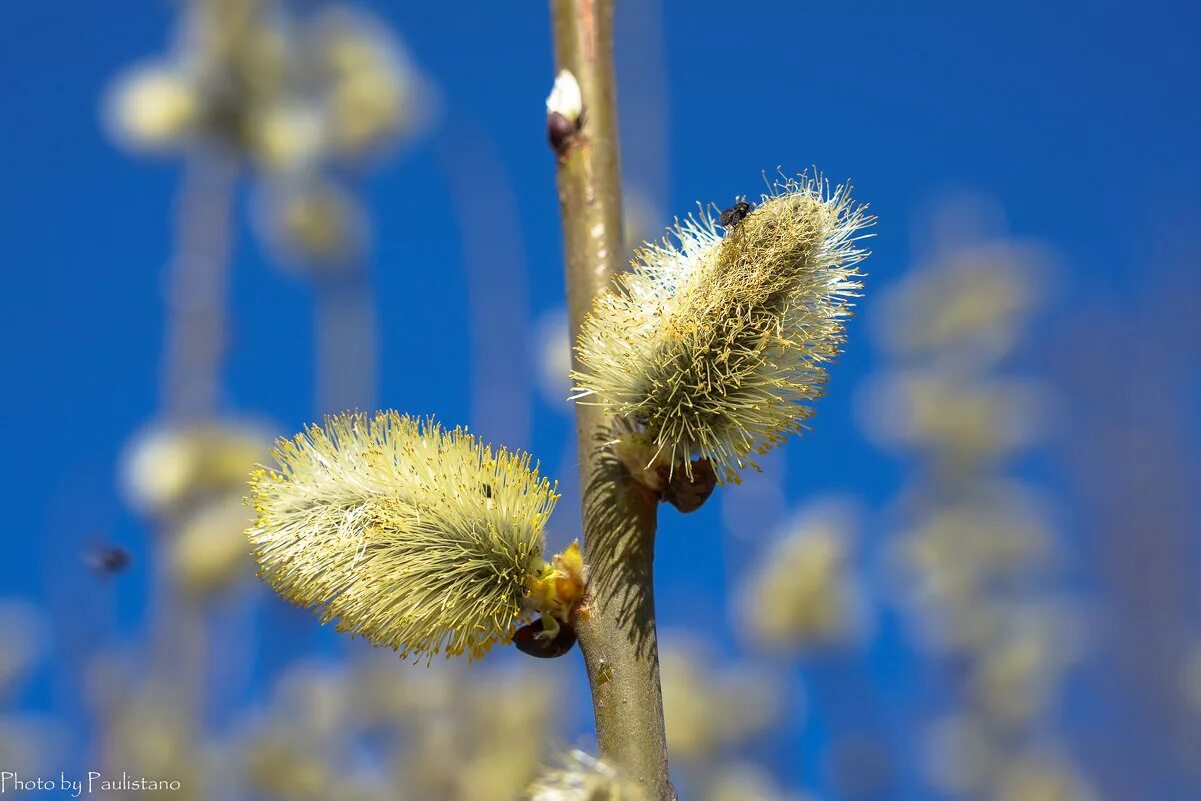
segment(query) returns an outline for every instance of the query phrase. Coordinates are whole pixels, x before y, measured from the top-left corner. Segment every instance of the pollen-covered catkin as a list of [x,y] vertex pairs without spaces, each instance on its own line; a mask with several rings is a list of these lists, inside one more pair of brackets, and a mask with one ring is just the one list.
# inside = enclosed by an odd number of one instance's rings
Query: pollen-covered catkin
[[540,474],[527,455],[487,447],[462,429],[444,430],[435,423],[383,411],[373,417],[355,413],[332,417],[292,438],[279,440],[274,453],[279,469],[256,471],[250,484],[257,520],[247,532],[263,579],[288,601],[317,610],[325,623],[337,619],[339,629],[407,654],[483,654],[494,642],[506,640],[526,614],[529,582],[543,573],[544,527],[557,499],[554,486]]
[[546,768],[528,788],[524,797],[526,801],[648,801],[649,796],[642,787],[610,763],[579,750],[573,750],[561,756],[562,767]]
[[822,396],[827,364],[836,357],[844,340],[844,321],[861,286],[856,266],[868,253],[859,243],[874,219],[851,200],[848,185],[831,189],[823,179],[804,175],[776,183],[749,213],[731,215],[729,228],[723,228],[708,210],[674,225],[662,243],[642,247],[612,290],[598,297],[580,332],[576,348],[582,368],[573,374],[576,400],[600,403],[608,412],[635,420],[653,445],[656,458],[688,471],[690,458],[709,458],[722,481],[738,481],[738,471],[753,464],[749,454],[763,453],[803,427],[814,411],[805,403]]

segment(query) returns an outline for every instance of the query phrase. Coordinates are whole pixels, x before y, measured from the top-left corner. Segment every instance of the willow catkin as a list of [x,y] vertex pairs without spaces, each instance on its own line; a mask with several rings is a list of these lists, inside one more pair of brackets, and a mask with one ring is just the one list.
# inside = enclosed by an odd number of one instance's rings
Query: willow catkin
[[468,653],[477,658],[498,640],[506,640],[526,613],[528,588],[549,570],[543,559],[544,527],[557,498],[554,487],[532,467],[529,455],[488,448],[462,429],[444,430],[435,423],[384,411],[370,418],[362,414],[337,415],[291,439],[280,439],[274,452],[279,469],[257,471],[250,482],[257,520],[247,532],[263,579],[288,601],[318,610],[325,623],[337,619],[339,629],[407,654]]
[[645,246],[634,255],[632,271],[620,277],[612,290],[599,296],[581,329],[576,347],[581,369],[573,374],[576,399],[600,403],[608,412],[636,420],[652,443],[656,457],[689,470],[689,458],[710,459],[722,481],[737,480],[739,470],[753,465],[749,454],[764,452],[801,429],[814,410],[805,403],[821,396],[827,376],[825,365],[836,357],[844,340],[844,321],[861,286],[856,266],[868,253],[859,243],[874,219],[851,199],[848,185],[831,189],[819,176],[777,182],[748,215],[724,228],[707,210],[676,224],[661,244]]
[[578,750],[573,750],[560,757],[561,767],[545,768],[528,788],[524,797],[526,801],[648,801],[648,795],[642,787],[609,762]]

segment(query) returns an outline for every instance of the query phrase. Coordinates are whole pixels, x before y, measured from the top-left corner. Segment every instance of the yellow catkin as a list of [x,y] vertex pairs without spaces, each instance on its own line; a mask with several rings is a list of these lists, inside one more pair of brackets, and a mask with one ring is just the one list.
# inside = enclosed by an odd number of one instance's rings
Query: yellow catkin
[[446,430],[432,422],[383,411],[372,417],[357,413],[332,417],[291,439],[280,439],[274,452],[279,469],[257,471],[250,482],[257,521],[247,532],[263,579],[288,601],[317,610],[325,623],[337,619],[338,628],[408,655],[459,654],[482,655],[494,642],[507,640],[530,606],[526,601],[530,579],[543,574],[544,527],[558,496],[527,455],[489,448],[462,429]]
[[642,787],[609,762],[594,757],[580,750],[573,750],[561,756],[562,767],[546,768],[528,788],[524,797],[528,801],[648,801],[649,796]]
[[740,470],[753,465],[750,454],[764,452],[801,429],[814,410],[806,403],[820,397],[827,377],[825,365],[838,356],[852,300],[861,288],[856,266],[868,253],[858,245],[874,219],[850,199],[848,186],[832,189],[819,177],[802,177],[777,183],[748,216],[724,230],[708,210],[676,224],[661,244],[647,245],[635,254],[630,272],[623,275],[612,290],[598,297],[580,332],[576,347],[582,369],[574,374],[576,400],[597,403],[636,422],[653,443],[657,457],[688,468],[689,458],[709,458],[722,481],[736,481]]

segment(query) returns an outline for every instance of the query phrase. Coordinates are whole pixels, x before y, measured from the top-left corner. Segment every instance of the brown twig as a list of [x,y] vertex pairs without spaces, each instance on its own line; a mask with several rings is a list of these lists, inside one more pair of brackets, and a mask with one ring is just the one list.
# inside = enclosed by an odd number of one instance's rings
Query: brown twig
[[[607,446],[615,425],[597,406],[576,406],[586,557],[590,572],[590,610],[578,629],[592,689],[598,741],[602,755],[617,763],[642,783],[656,800],[675,798],[668,774],[653,597],[653,558],[658,499],[634,482]],[[579,83],[583,104],[581,123],[569,145],[558,149],[558,187],[563,225],[570,323],[574,338],[594,298],[624,266],[619,150],[612,51],[614,0],[551,0],[557,68],[569,70]]]

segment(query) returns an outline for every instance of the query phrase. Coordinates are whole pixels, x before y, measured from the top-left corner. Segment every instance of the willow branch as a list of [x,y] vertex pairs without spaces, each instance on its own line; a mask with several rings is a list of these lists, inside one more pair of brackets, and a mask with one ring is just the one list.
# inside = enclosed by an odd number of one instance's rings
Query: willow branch
[[226,154],[205,152],[193,156],[188,165],[177,207],[175,252],[169,270],[166,303],[167,330],[162,370],[163,415],[178,421],[210,418],[217,406],[220,375],[226,344],[226,299],[230,250],[230,219],[237,168]]
[[[595,406],[576,405],[583,511],[584,545],[590,572],[590,609],[578,632],[591,684],[599,750],[641,782],[656,800],[675,798],[668,775],[653,596],[653,556],[657,500],[632,481],[604,444],[612,439],[615,422]],[[558,188],[562,218],[570,322],[573,339],[594,299],[623,267],[625,248],[623,237],[619,150],[612,46],[614,0],[551,0],[557,70],[569,70],[579,83],[583,105],[580,129],[559,149]]]
[[[226,152],[200,151],[191,155],[176,201],[173,252],[167,271],[165,343],[161,370],[162,394],[160,415],[174,425],[188,425],[213,419],[217,409],[226,344],[228,275],[230,266],[232,212],[238,167]],[[192,718],[203,709],[207,652],[205,617],[195,601],[182,593],[169,568],[169,549],[163,544],[156,551],[152,645],[153,664],[158,677],[171,680],[178,689],[178,703]],[[161,522],[164,536],[174,536],[182,521],[178,514]]]
[[378,334],[377,319],[370,272],[363,263],[344,265],[347,274],[318,279],[314,301],[314,333],[316,344],[316,382],[315,405],[319,414],[334,414],[354,409],[368,409],[374,407],[377,394]]

